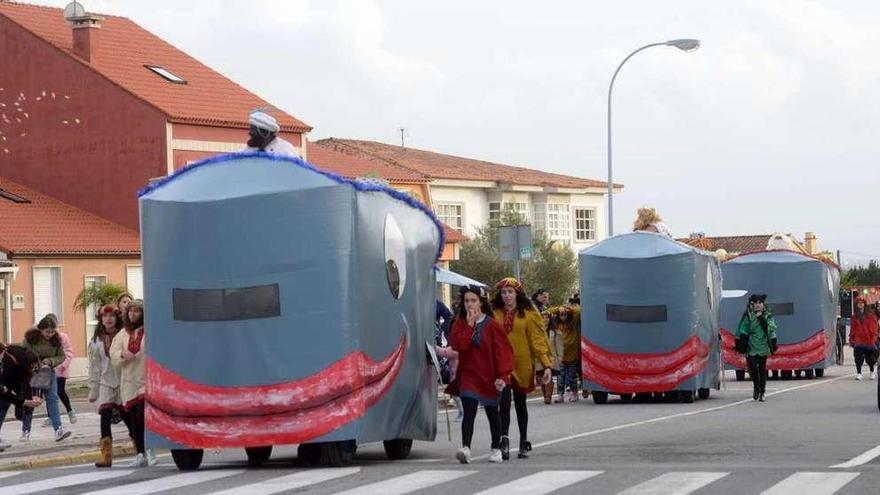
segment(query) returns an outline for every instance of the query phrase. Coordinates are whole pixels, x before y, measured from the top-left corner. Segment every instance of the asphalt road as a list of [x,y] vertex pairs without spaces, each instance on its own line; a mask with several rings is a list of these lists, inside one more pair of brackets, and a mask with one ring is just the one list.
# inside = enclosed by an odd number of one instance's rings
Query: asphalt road
[[[847,494],[880,493],[880,441],[875,381],[855,381],[853,368],[828,369],[824,379],[769,381],[767,402],[752,402],[750,383],[727,381],[725,390],[713,391],[710,399],[689,404],[652,402],[624,404],[614,400],[602,406],[583,400],[576,403],[545,405],[537,400],[530,403],[530,436],[535,448],[529,460],[515,459],[500,465],[486,463],[488,436],[486,424],[479,415],[473,448],[477,459],[471,465],[461,465],[452,458],[460,440],[459,423],[452,423],[453,442],[447,439],[445,415],[440,414],[438,441],[431,443],[417,442],[408,461],[387,461],[380,445],[362,445],[351,468],[329,470],[292,468],[295,448],[277,448],[269,465],[261,469],[246,469],[243,451],[207,452],[201,471],[180,474],[166,455],[158,467],[129,471],[121,461],[111,470],[101,471],[85,466],[30,471],[8,476],[0,472],[0,495],[18,493],[54,493],[75,494],[106,490],[110,493],[170,493],[207,494],[225,490],[240,495],[255,493],[372,493],[473,493],[495,489],[494,493],[577,493],[748,494],[752,493]],[[514,431],[511,444],[518,445],[518,436]]]

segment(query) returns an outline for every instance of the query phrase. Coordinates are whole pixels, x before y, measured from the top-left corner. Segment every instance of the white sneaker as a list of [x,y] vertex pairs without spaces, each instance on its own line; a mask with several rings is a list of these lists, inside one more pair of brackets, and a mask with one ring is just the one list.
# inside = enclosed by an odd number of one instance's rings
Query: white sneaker
[[493,463],[502,463],[503,459],[502,454],[500,449],[492,449],[490,454],[488,458],[488,462]]
[[148,448],[150,449],[146,449],[146,466],[151,467],[157,465],[159,461],[157,457],[153,448]]
[[[469,447],[463,447],[457,451],[455,456],[458,461],[463,464],[469,464],[471,461],[471,452]],[[498,453],[500,457],[500,449]]]
[[4,442],[1,438],[0,441],[0,452],[2,452],[12,447],[12,446],[10,443],[6,442]]
[[67,438],[71,435],[70,431],[63,428],[59,428],[58,430],[55,430],[55,435],[54,437],[56,442],[59,442]]
[[44,428],[52,426],[51,420],[50,418],[46,418],[41,425]]
[[30,442],[30,431],[23,431],[19,441],[25,443]]
[[863,378],[861,373],[858,373],[855,378],[857,381],[861,381]]
[[872,371],[870,377],[871,380],[876,380],[877,376],[877,372],[876,371]]
[[147,461],[145,455],[141,453],[138,453],[132,462],[127,466],[130,468],[139,468],[147,466]]

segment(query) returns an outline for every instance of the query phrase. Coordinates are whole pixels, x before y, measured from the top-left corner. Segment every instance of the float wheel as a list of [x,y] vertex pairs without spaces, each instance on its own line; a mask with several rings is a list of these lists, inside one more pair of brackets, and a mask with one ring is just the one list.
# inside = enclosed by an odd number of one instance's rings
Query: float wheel
[[699,388],[698,391],[698,396],[700,400],[707,400],[710,396],[710,389],[708,388]]
[[690,390],[686,391],[680,391],[679,396],[681,400],[681,402],[686,403],[693,403],[694,401],[694,391]]
[[810,369],[806,369],[808,370],[804,370],[804,375],[806,379],[813,379],[814,375],[814,370]]
[[182,471],[189,471],[196,470],[199,468],[203,458],[204,451],[201,449],[172,449],[171,452],[173,460],[178,469]]
[[604,391],[592,391],[593,400],[595,404],[603,404],[607,403],[608,396],[608,392]]
[[410,439],[394,439],[392,440],[387,440],[383,442],[384,449],[387,457],[392,460],[399,460],[407,458],[411,451],[413,441]]
[[620,400],[625,403],[629,403],[631,402],[633,398],[633,394],[629,393],[622,393],[624,394],[619,394]]
[[814,370],[816,378],[820,378],[824,376],[824,369],[820,368],[821,369],[816,369]]
[[261,447],[249,447],[245,448],[248,460],[248,466],[253,467],[258,467],[263,465],[270,459],[273,447],[271,446],[263,446]]
[[745,379],[745,370],[741,370],[737,369],[738,370],[735,370],[736,381],[744,381]]

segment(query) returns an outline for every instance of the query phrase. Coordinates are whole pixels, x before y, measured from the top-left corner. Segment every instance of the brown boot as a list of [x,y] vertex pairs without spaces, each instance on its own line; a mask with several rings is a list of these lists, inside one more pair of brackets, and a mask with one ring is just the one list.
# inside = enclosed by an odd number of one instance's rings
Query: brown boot
[[100,442],[100,446],[101,460],[95,463],[95,467],[100,468],[108,468],[112,466],[112,438],[108,437],[103,437]]
[[546,384],[542,384],[542,390],[545,404],[551,404],[552,400],[553,390],[553,383],[551,382]]

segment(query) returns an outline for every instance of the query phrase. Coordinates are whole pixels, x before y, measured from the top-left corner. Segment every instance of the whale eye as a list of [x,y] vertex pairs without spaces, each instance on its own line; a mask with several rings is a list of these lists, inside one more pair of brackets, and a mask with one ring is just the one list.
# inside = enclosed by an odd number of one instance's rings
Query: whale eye
[[384,234],[384,252],[386,276],[390,292],[394,298],[400,299],[404,292],[406,281],[406,258],[405,241],[402,232],[394,218],[390,214],[386,216]]

